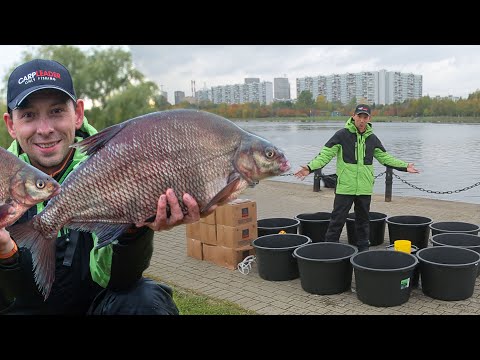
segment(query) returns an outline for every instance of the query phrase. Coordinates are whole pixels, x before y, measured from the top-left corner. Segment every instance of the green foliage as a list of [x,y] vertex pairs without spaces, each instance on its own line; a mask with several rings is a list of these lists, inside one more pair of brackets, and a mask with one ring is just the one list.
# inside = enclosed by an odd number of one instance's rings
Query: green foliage
[[94,106],[102,108],[106,106],[109,98],[125,90],[129,85],[136,84],[143,81],[144,77],[139,71],[135,69],[131,57],[131,53],[120,48],[113,47],[105,49],[99,49],[93,48],[87,51],[83,51],[78,47],[70,45],[45,45],[31,50],[24,53],[20,63],[36,58],[52,59],[58,61],[67,67],[72,75],[77,97],[92,101]]
[[[125,92],[135,97],[135,90],[132,91],[132,86],[142,84],[144,77],[139,71],[134,68],[130,52],[125,51],[121,49],[110,48],[106,50],[93,50],[93,54],[89,57],[88,66],[82,69],[82,83],[85,87],[85,96],[93,101],[95,106],[105,108],[113,97],[123,92]],[[147,87],[152,93],[147,97],[154,97],[157,91],[159,94],[158,87],[151,84]],[[137,89],[144,93],[145,88],[139,87]]]
[[12,142],[12,139],[9,134],[7,130],[5,125],[4,125],[0,127],[0,146],[2,146],[4,148],[8,148]]
[[313,96],[311,92],[307,90],[301,92],[297,99],[296,106],[297,109],[306,110],[310,110],[314,105],[314,101]]
[[[151,81],[147,81],[142,73],[135,69],[130,52],[118,47],[102,48],[94,48],[84,51],[77,46],[67,45],[44,45],[39,47],[26,47],[19,62],[13,66],[4,78],[3,84],[0,89],[2,93],[2,99],[6,99],[6,87],[9,75],[14,68],[20,64],[33,59],[38,58],[57,60],[68,68],[72,76],[77,97],[86,100],[86,109],[85,113],[90,122],[99,130],[127,119],[153,111],[164,110],[172,107],[160,93],[158,86]],[[0,130],[0,142],[3,147],[9,146],[11,139],[4,125]],[[1,100],[0,105],[6,111],[5,100]]]
[[170,108],[170,104],[158,92],[158,86],[152,82],[144,82],[137,85],[129,85],[121,92],[111,97],[102,111],[97,111],[93,114],[87,113],[87,119],[93,118],[94,126],[99,130],[104,128],[141,115]]

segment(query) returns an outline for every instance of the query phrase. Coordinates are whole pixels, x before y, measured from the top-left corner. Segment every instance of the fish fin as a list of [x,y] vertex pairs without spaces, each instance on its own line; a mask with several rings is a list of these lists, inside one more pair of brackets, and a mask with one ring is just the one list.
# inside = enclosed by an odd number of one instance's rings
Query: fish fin
[[96,152],[101,148],[112,138],[124,128],[127,124],[122,123],[113,125],[95,134],[90,136],[79,142],[73,144],[69,147],[80,149],[81,152],[85,152],[89,156]]
[[25,247],[29,249],[31,253],[34,271],[34,278],[37,285],[45,300],[48,298],[51,288],[55,278],[55,266],[56,262],[55,258],[56,250],[56,242],[57,232],[53,233],[46,237],[38,230],[34,228],[33,219],[27,222],[10,226],[8,230],[11,236],[17,244],[18,247]]
[[70,229],[88,232],[92,232],[96,234],[99,240],[95,248],[98,249],[108,245],[112,242],[118,237],[127,229],[133,225],[129,223],[112,224],[100,223],[89,223],[73,222],[65,226]]
[[212,206],[221,203],[229,198],[229,197],[234,191],[241,178],[240,179],[240,174],[236,173],[229,177],[229,181],[227,185],[218,193],[202,208],[200,212],[201,214],[205,212]]

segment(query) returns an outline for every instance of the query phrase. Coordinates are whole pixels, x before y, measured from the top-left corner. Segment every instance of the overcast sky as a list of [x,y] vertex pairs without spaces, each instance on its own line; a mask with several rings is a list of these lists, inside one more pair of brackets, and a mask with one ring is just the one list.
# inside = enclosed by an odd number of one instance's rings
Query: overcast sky
[[[296,97],[296,78],[300,77],[384,70],[423,75],[423,96],[446,96],[450,95],[464,97],[480,88],[480,45],[290,45],[129,45],[135,65],[148,78],[156,82],[168,95],[169,102],[174,104],[174,91],[184,91],[186,96],[192,96],[191,81],[194,80],[196,90],[221,85],[242,84],[245,77],[258,77],[262,81],[272,81],[276,77],[289,77],[292,98]],[[0,76],[4,74],[13,63],[19,60],[23,46],[7,45],[0,45]]]

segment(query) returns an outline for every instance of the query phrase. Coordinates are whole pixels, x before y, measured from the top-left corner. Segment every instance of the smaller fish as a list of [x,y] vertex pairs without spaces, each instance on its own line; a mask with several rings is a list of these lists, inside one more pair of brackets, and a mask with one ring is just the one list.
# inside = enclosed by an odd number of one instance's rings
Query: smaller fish
[[0,228],[4,228],[9,226],[15,222],[31,207],[39,203],[49,199],[60,193],[61,189],[60,185],[53,178],[36,168],[20,159],[5,149],[0,147],[0,168],[2,169],[0,173]]

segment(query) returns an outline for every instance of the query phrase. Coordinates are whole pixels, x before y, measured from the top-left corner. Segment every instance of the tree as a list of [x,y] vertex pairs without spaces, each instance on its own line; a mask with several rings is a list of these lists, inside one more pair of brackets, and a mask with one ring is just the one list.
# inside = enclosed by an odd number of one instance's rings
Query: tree
[[[44,45],[37,48],[27,48],[22,54],[21,63],[37,58],[52,59],[60,62],[68,68],[73,80],[77,97],[91,101],[94,107],[104,108],[111,97],[123,91],[130,85],[137,85],[144,82],[144,75],[135,69],[130,52],[116,47],[104,49],[92,49],[85,51],[76,46],[68,45]],[[7,74],[4,83],[6,85],[8,78]]]
[[[135,69],[130,52],[120,48],[92,49],[84,51],[77,46],[67,45],[46,45],[38,47],[27,47],[22,53],[20,62],[12,67],[6,75],[1,89],[4,100],[6,96],[6,87],[9,75],[19,64],[37,58],[57,60],[68,68],[73,80],[77,97],[86,100],[86,109],[85,113],[90,122],[100,130],[106,127],[142,114],[172,108],[167,100],[161,95],[157,85],[150,81],[146,81],[144,75]],[[12,140],[4,127],[0,132],[0,141],[5,148]],[[2,101],[0,104],[6,112],[6,104]]]
[[300,94],[297,99],[297,108],[306,110],[307,109],[311,109],[314,105],[314,101],[312,93],[308,90],[303,90]]
[[159,95],[158,86],[152,82],[145,82],[137,85],[129,85],[121,92],[111,97],[103,110],[99,111],[99,108],[91,109],[94,111],[86,111],[86,115],[92,124],[99,130],[109,126],[132,118],[138,116],[156,111],[165,110],[172,106],[167,102],[163,96]]
[[[101,108],[106,107],[109,98],[127,89],[132,90],[131,86],[141,84],[144,80],[144,76],[139,71],[135,69],[131,57],[131,53],[118,48],[111,48],[104,50],[93,50],[93,54],[88,58],[88,62],[79,75],[82,77],[82,83],[85,87],[85,95],[92,100],[94,105]],[[153,89],[150,84],[147,88],[158,91],[158,89]]]
[[310,116],[312,108],[314,107],[314,101],[313,96],[311,92],[307,90],[303,90],[300,94],[297,99],[296,106],[297,109],[305,114],[305,115]]

